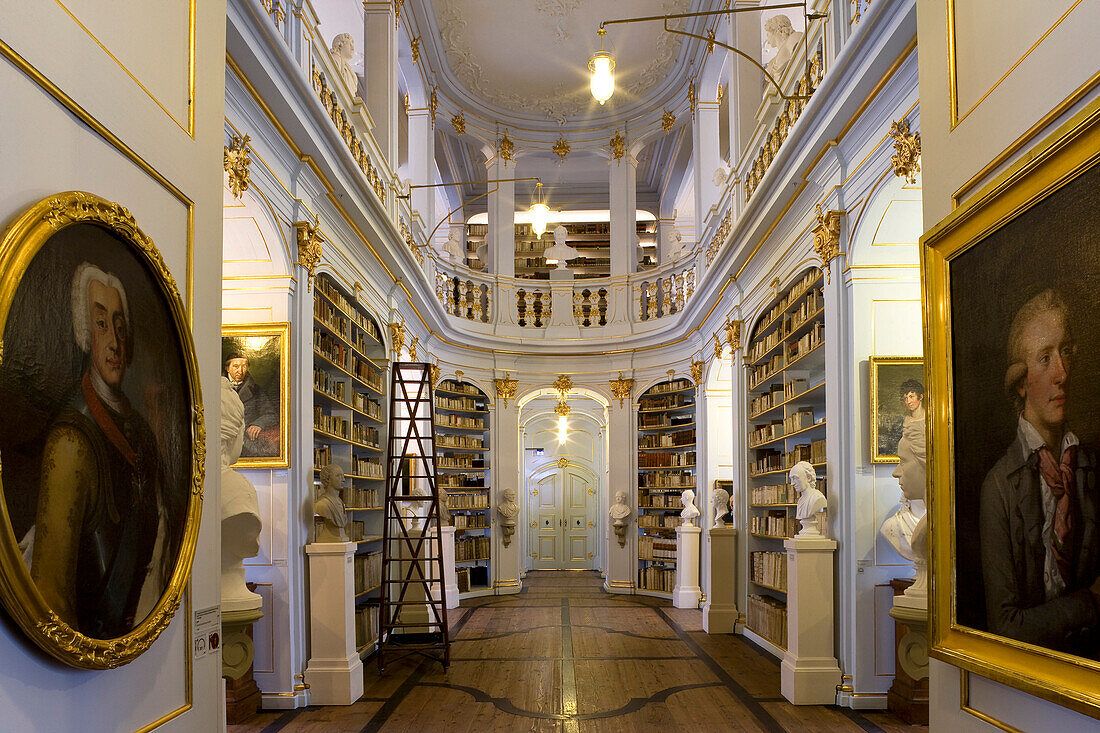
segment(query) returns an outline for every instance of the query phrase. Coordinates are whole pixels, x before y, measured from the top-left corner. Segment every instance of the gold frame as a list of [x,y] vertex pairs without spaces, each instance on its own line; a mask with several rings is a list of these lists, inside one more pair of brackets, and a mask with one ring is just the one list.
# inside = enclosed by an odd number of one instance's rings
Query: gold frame
[[955,612],[956,548],[954,529],[955,491],[953,479],[955,448],[951,428],[953,424],[952,336],[949,262],[1068,182],[1100,162],[1100,99],[1093,101],[1028,154],[923,236],[921,249],[925,331],[926,386],[933,399],[926,401],[931,447],[928,501],[932,529],[930,544],[931,591],[930,598],[931,656],[982,676],[1025,691],[1090,716],[1100,718],[1100,663],[958,625]]
[[924,359],[920,356],[870,356],[868,365],[869,373],[870,442],[870,460],[872,464],[886,464],[899,462],[899,457],[895,454],[877,454],[878,438],[878,430],[877,409],[879,404],[876,398],[878,391],[878,370],[880,366],[903,365],[923,365]]
[[[270,323],[224,324],[221,330],[222,339],[229,337],[269,337],[280,336],[280,373],[279,377],[280,391],[279,417],[280,425],[280,440],[279,457],[254,457],[242,458],[232,466],[236,469],[268,469],[289,468],[290,404],[289,346],[290,324],[285,322]],[[219,364],[219,375],[224,376],[223,365]]]
[[0,236],[0,270],[5,276],[0,282],[0,337],[4,331],[13,301],[25,271],[45,243],[60,230],[79,223],[95,224],[113,233],[131,246],[133,254],[146,266],[166,301],[177,333],[192,404],[191,438],[192,446],[191,489],[183,538],[170,581],[150,615],[127,634],[110,640],[87,637],[65,623],[50,609],[32,580],[19,551],[18,542],[11,529],[6,500],[0,503],[0,599],[24,632],[47,653],[70,666],[91,669],[110,669],[126,664],[144,653],[167,627],[180,604],[189,579],[197,542],[202,508],[206,453],[206,437],[199,371],[188,319],[175,281],[155,244],[138,226],[133,216],[125,207],[87,192],[69,191],[50,196],[32,205],[15,219]]

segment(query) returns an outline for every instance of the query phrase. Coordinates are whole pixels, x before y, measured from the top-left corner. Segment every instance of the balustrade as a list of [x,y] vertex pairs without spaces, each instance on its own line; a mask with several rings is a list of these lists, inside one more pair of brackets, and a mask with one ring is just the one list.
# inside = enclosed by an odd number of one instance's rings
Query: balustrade
[[574,317],[576,325],[582,327],[600,327],[608,325],[608,290],[604,288],[584,288],[575,288],[573,297],[574,303]]
[[528,288],[522,288],[516,291],[517,324],[522,327],[544,328],[549,325],[551,313],[551,293],[547,291],[536,290]]

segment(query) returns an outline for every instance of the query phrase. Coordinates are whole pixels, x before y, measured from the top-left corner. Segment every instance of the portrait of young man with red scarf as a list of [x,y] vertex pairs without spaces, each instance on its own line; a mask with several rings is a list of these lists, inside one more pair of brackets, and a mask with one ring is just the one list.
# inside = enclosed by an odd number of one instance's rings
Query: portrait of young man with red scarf
[[1015,314],[1008,333],[1008,364],[1004,385],[1019,414],[1015,440],[987,474],[981,488],[979,528],[988,630],[1003,636],[1091,659],[1100,659],[1100,507],[1098,503],[1095,453],[1082,445],[1066,423],[1068,392],[1076,352],[1067,304],[1059,293],[1049,288],[1028,300]]

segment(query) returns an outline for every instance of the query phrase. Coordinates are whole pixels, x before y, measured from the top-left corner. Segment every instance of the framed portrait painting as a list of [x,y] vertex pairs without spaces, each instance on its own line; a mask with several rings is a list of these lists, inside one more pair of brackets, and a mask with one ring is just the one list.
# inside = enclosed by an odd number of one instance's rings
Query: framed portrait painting
[[873,356],[869,359],[871,463],[895,463],[899,461],[897,451],[904,421],[908,417],[924,420],[925,416],[924,400],[925,395],[923,357],[885,356]]
[[0,595],[10,614],[36,644],[68,665],[108,669],[132,661],[153,643],[177,610],[191,569],[200,518],[205,454],[205,431],[199,379],[191,331],[177,287],[157,248],[125,208],[88,192],[66,192],[41,201],[16,218],[0,237],[0,330],[3,348],[0,369],[0,427]]
[[289,426],[289,323],[223,325],[222,338],[222,376],[227,378],[240,397],[245,409],[245,434],[241,457],[235,468],[284,468],[288,466]]
[[1100,101],[1095,102],[923,237],[926,355],[929,364],[931,569],[931,654],[965,669],[1100,718],[1100,433],[1100,220]]

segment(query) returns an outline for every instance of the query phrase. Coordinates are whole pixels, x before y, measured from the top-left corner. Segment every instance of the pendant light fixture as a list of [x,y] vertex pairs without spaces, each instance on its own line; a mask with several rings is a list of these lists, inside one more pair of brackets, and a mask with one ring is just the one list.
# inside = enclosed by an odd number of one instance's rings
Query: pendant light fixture
[[537,182],[536,189],[538,198],[537,202],[532,204],[529,209],[531,220],[532,229],[536,237],[540,238],[545,233],[549,218],[550,211],[549,206],[542,202],[542,197],[541,192],[542,186],[541,182]]
[[607,31],[601,26],[597,31],[600,38],[600,50],[593,55],[589,62],[588,67],[591,74],[590,89],[594,98],[601,106],[614,95],[615,87],[614,73],[615,69],[615,61],[603,47],[603,39]]

